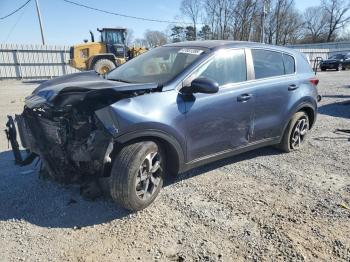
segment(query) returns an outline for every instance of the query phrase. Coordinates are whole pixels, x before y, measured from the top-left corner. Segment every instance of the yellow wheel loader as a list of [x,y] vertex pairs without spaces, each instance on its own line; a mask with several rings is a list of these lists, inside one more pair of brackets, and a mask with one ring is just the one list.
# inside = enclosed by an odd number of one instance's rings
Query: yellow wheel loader
[[70,59],[69,64],[73,67],[79,70],[94,70],[100,74],[104,74],[127,61],[127,60],[145,52],[146,48],[128,48],[125,43],[127,31],[125,28],[105,28],[101,29],[97,29],[100,33],[100,42],[95,42],[94,35],[90,30],[91,38],[91,43],[85,40],[83,44],[74,45],[70,49]]

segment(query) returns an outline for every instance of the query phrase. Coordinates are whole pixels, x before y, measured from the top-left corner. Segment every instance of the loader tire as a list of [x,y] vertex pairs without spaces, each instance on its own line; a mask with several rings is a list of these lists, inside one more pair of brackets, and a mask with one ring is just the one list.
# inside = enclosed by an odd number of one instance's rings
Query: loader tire
[[97,73],[101,74],[105,74],[109,72],[115,68],[116,68],[116,66],[111,60],[107,59],[99,59],[101,60],[97,60],[94,65],[93,68]]

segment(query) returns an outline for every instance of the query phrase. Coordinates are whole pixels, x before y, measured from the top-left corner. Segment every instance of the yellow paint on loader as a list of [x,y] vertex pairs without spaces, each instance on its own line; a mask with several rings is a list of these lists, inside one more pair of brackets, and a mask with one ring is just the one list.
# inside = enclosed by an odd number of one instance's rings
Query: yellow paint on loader
[[106,46],[104,43],[98,42],[89,42],[87,43],[82,44],[74,45],[73,59],[72,57],[70,63],[71,66],[80,70],[85,70],[89,69],[88,66],[88,59],[96,55],[106,53]]
[[99,42],[95,42],[93,33],[90,30],[91,38],[91,42],[87,42],[82,44],[78,44],[71,47],[70,52],[70,65],[79,70],[96,70],[99,74],[104,74],[123,64],[129,59],[131,59],[147,51],[147,49],[142,47],[136,48],[137,47],[128,48],[125,42],[127,30],[124,28],[102,28],[102,29],[96,29],[101,33]]

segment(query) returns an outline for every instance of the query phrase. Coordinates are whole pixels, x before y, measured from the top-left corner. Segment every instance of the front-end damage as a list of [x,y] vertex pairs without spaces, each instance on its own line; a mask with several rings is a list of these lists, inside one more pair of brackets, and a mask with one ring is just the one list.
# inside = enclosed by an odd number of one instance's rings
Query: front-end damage
[[[42,165],[42,173],[61,183],[70,183],[81,182],[109,176],[111,165],[111,155],[114,149],[114,143],[118,130],[110,130],[110,126],[106,128],[106,119],[111,119],[102,115],[109,110],[102,110],[121,99],[150,93],[157,90],[156,86],[123,85],[107,82],[103,80],[103,88],[92,87],[89,81],[89,87],[80,83],[66,84],[58,90],[57,85],[53,87],[38,88],[30,97],[26,98],[26,103],[22,115],[16,115],[14,120],[9,116],[6,133],[12,147],[17,164],[23,165],[31,163],[36,157],[40,158]],[[17,140],[17,132],[23,146],[29,154],[26,159],[22,159]]]

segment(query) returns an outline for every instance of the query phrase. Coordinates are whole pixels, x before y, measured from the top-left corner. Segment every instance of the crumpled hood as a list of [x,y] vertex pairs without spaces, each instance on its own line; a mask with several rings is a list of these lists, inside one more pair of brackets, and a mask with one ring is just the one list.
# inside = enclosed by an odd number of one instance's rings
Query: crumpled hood
[[87,72],[76,73],[55,78],[55,79],[46,81],[40,85],[33,91],[32,95],[26,98],[26,105],[30,108],[41,106],[44,103],[51,102],[57,97],[61,94],[67,94],[75,92],[85,93],[91,91],[99,92],[99,90],[104,91],[108,90],[110,91],[119,93],[153,90],[157,89],[158,85],[156,83],[136,84],[126,83],[109,80],[104,78],[99,75],[94,71],[85,71]]

